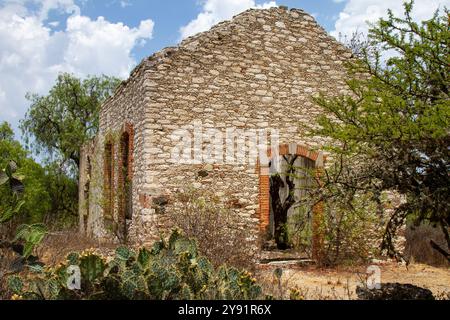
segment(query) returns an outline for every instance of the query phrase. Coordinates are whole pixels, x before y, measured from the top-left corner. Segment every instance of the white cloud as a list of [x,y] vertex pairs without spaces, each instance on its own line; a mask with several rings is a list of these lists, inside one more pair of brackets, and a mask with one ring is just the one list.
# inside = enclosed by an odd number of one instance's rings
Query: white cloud
[[[154,25],[152,20],[143,20],[138,27],[133,28],[121,23],[111,23],[101,16],[94,20],[80,14],[80,10],[72,0],[5,0],[0,8],[0,75],[0,121],[7,120],[16,125],[19,119],[23,117],[28,105],[24,97],[27,92],[35,92],[41,94],[45,94],[53,84],[58,72],[71,72],[81,77],[93,74],[105,74],[125,78],[136,63],[131,53],[134,47],[147,40],[151,39]],[[57,10],[62,13],[69,14],[65,22],[66,26],[65,30],[55,32],[51,30],[50,26],[55,27],[54,20],[47,23],[48,13],[52,10]],[[28,8],[30,3],[37,9],[32,11]]]
[[128,7],[132,5],[129,1],[130,0],[122,0],[120,1],[120,5],[123,9],[124,8]]
[[[386,17],[388,8],[390,9],[397,15],[402,15],[404,11],[403,4],[405,0],[392,0],[388,1],[372,0],[348,0],[342,12],[340,13],[335,25],[335,30],[331,32],[332,36],[339,38],[339,34],[350,37],[355,31],[367,33],[368,29],[366,22],[375,22],[382,17]],[[450,7],[450,0],[421,0],[415,2],[413,13],[413,18],[419,21],[431,18],[433,14],[439,7],[444,8],[444,6]],[[343,2],[339,0],[333,0],[336,2]]]
[[[79,15],[80,11],[79,7],[75,4],[73,0],[31,0],[34,2],[41,5],[39,13],[39,17],[41,21],[45,21],[48,17],[48,13],[52,10],[58,10],[65,13]],[[21,0],[25,3],[27,1]]]
[[[48,17],[48,13],[52,10],[56,10],[62,13],[73,14],[80,15],[80,10],[78,6],[74,3],[74,0],[3,0],[4,5],[1,9],[1,12],[6,15],[7,14],[18,15],[22,17],[33,15],[41,21],[45,21]],[[28,9],[32,7],[35,9]]]
[[203,8],[201,13],[193,20],[186,25],[180,28],[181,40],[197,33],[209,30],[212,26],[222,21],[231,19],[235,15],[251,8],[268,8],[277,6],[275,1],[266,2],[260,5],[256,4],[255,0],[202,0]]
[[121,23],[114,24],[107,21],[102,17],[98,17],[96,21],[84,16],[72,16],[67,21],[67,26],[66,33],[68,44],[65,54],[64,68],[72,72],[82,74],[96,74],[105,73],[111,75],[116,75],[122,77],[126,77],[131,69],[135,64],[134,60],[131,56],[131,51],[139,39],[150,39],[154,24],[151,20],[141,21],[139,28],[131,28]]

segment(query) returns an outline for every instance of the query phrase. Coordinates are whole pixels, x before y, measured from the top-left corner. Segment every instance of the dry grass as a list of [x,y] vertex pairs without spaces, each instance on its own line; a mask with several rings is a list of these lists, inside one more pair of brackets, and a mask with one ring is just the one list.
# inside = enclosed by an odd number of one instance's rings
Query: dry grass
[[0,300],[10,299],[8,298],[12,295],[10,294],[7,283],[8,278],[12,273],[11,269],[14,262],[20,257],[11,250],[0,248]]
[[450,265],[446,258],[431,247],[430,240],[434,240],[439,245],[445,249],[447,246],[443,233],[439,228],[434,228],[429,225],[421,225],[421,226],[412,228],[412,227],[406,229],[406,247],[405,254],[408,260],[418,263],[428,264],[432,266],[443,267],[450,267]]
[[265,267],[257,273],[257,277],[262,286],[265,293],[272,295],[275,299],[284,300],[292,299],[299,300],[350,300],[356,298],[355,292],[351,289],[348,275],[338,275],[335,277],[326,276],[326,272],[313,268],[309,268],[301,269],[293,267],[283,268],[283,274],[280,280],[274,275],[275,267]]
[[[281,284],[274,275],[275,266],[260,266],[257,276],[258,280],[263,284],[264,290],[278,299],[289,299],[292,291],[296,291],[296,296],[306,300],[350,300],[357,299],[356,291],[356,287],[360,285],[366,281],[366,266],[351,267],[327,269],[320,269],[314,266],[308,267],[300,267],[286,266],[283,270],[283,275],[281,279]],[[446,268],[437,268],[421,264],[415,264],[408,267],[394,263],[379,264],[381,271],[381,279],[382,283],[393,283],[412,284],[424,288],[430,289],[437,299],[449,299],[450,295],[450,269]]]
[[102,242],[82,236],[78,231],[74,230],[72,231],[56,232],[50,233],[36,250],[36,254],[42,262],[48,265],[55,265],[64,261],[69,253],[74,252],[80,252],[88,249],[92,249],[97,252],[108,256],[116,249],[118,245],[110,242]]

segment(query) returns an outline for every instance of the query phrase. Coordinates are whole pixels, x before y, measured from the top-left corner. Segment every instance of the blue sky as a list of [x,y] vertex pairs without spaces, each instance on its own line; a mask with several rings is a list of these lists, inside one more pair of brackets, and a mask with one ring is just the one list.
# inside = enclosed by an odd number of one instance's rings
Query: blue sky
[[[7,121],[12,124],[19,139],[21,134],[17,129],[19,120],[23,118],[28,106],[25,94],[31,92],[45,95],[51,87],[58,73],[69,72],[79,77],[95,74],[105,74],[126,78],[133,67],[145,57],[167,46],[174,46],[187,36],[209,29],[213,25],[249,8],[265,8],[277,5],[281,5],[303,9],[314,16],[317,20],[331,35],[336,37],[340,34],[351,35],[355,30],[366,32],[367,28],[366,21],[375,21],[386,14],[389,7],[397,14],[401,14],[403,0],[0,0],[0,122]],[[429,18],[438,7],[450,6],[450,0],[416,0],[414,16],[417,21]]]
[[[92,18],[102,15],[112,22],[123,22],[130,26],[138,26],[140,21],[151,18],[155,23],[153,35],[153,39],[144,46],[135,48],[133,52],[139,60],[144,57],[165,47],[175,45],[179,39],[179,28],[194,20],[202,10],[201,2],[197,0],[141,0],[129,1],[130,5],[122,8],[120,0],[115,0],[103,1],[89,1],[82,8],[82,12]],[[314,14],[321,25],[330,31],[334,30],[334,24],[339,14],[345,6],[344,2],[338,3],[332,0],[313,1],[311,0],[288,0],[286,1],[275,1],[279,5],[284,5],[290,7],[301,8],[310,13]],[[262,4],[269,1],[264,1],[258,0],[256,4]]]

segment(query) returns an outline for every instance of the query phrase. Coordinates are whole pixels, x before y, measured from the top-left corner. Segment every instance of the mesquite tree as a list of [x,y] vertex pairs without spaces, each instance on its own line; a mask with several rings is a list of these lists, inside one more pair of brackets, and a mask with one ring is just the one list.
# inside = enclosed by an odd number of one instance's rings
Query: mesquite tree
[[25,118],[21,123],[21,128],[24,134],[26,141],[36,153],[42,152],[46,155],[55,155],[61,160],[78,169],[80,161],[80,149],[83,144],[94,137],[98,131],[100,106],[114,91],[120,82],[118,78],[103,76],[96,76],[81,80],[70,74],[63,73],[59,75],[54,86],[45,97],[35,94],[27,94],[27,99],[32,103]]
[[382,248],[392,255],[397,255],[392,240],[398,228],[410,217],[417,223],[430,223],[441,228],[449,247],[443,248],[432,241],[432,246],[450,260],[450,238],[449,234],[450,214],[449,136],[450,112],[449,86],[450,66],[450,36],[449,11],[437,12],[430,20],[417,23],[412,19],[413,1],[405,3],[404,18],[395,17],[390,10],[388,17],[373,25],[369,33],[369,44],[362,52],[361,58],[350,62],[350,71],[354,78],[347,82],[353,94],[331,98],[324,95],[315,100],[326,111],[319,121],[321,129],[314,133],[333,139],[329,147],[344,166],[324,186],[334,185],[345,197],[363,191],[378,196],[384,191],[398,191],[406,199],[395,211],[386,227]]

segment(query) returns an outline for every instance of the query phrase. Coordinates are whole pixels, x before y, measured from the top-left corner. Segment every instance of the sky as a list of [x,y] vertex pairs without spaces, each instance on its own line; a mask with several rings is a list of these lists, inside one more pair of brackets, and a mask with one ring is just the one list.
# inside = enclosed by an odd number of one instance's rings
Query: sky
[[[16,133],[16,139],[21,136],[18,126],[19,122],[24,116],[29,105],[25,97],[27,92],[45,95],[54,83],[58,73],[69,72],[79,77],[104,74],[125,79],[133,68],[144,58],[168,46],[175,46],[183,39],[198,32],[205,31],[215,24],[231,17],[249,8],[265,8],[282,5],[292,8],[300,8],[314,16],[317,20],[332,36],[351,35],[354,31],[367,32],[367,21],[372,22],[386,15],[387,9],[392,9],[394,13],[401,14],[403,0],[0,0],[0,122],[7,121],[11,123]],[[430,18],[436,9],[446,6],[450,8],[450,0],[416,0],[414,18],[418,21]]]

